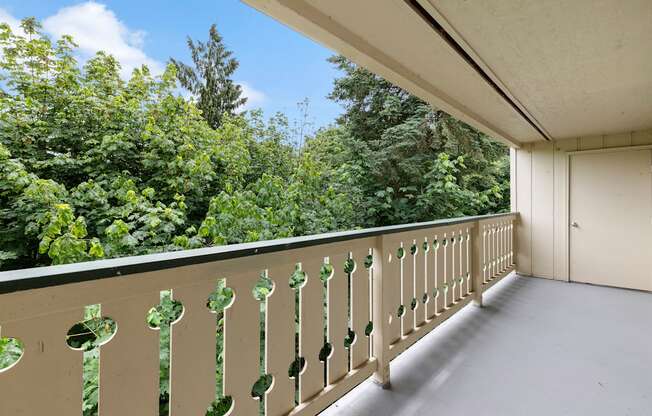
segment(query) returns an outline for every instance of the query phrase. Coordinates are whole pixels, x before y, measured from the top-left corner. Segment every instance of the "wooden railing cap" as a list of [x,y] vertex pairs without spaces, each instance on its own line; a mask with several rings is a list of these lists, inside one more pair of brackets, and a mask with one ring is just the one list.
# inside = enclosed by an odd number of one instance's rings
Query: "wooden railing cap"
[[516,213],[502,213],[496,214],[445,219],[425,222],[336,232],[238,244],[126,257],[77,263],[0,272],[0,294],[102,279],[192,265],[276,252],[338,242],[347,241],[378,236],[382,235],[471,222],[493,218],[512,216]]

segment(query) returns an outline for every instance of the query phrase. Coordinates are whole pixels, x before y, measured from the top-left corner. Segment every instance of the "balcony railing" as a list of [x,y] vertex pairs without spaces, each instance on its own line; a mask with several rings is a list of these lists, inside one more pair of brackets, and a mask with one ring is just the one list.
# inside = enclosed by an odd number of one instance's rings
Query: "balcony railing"
[[[145,316],[159,301],[160,291],[171,290],[173,298],[184,306],[182,316],[171,325],[170,364],[170,416],[203,415],[216,396],[216,319],[206,302],[221,278],[233,292],[233,299],[224,311],[224,356],[222,397],[230,397],[232,415],[259,415],[260,398],[252,397],[252,387],[261,376],[260,362],[264,362],[263,372],[273,380],[263,397],[265,415],[315,415],[372,374],[382,385],[389,382],[389,362],[472,300],[481,303],[483,291],[514,269],[514,225],[518,214],[512,213],[379,228],[91,262],[0,273],[0,336],[20,339],[25,351],[16,363],[0,373],[0,415],[73,415],[81,413],[83,380],[82,351],[69,348],[64,339],[73,324],[83,320],[85,306],[99,304],[103,314],[117,323],[117,333],[99,349],[99,415],[148,416],[158,414],[159,384],[159,335],[146,324]],[[261,304],[251,293],[263,273],[274,285],[264,301],[265,315],[261,318]],[[291,286],[288,279],[298,268],[304,276],[300,285]],[[288,374],[293,363],[300,367],[297,381]],[[264,352],[260,346],[261,319],[264,319]]]

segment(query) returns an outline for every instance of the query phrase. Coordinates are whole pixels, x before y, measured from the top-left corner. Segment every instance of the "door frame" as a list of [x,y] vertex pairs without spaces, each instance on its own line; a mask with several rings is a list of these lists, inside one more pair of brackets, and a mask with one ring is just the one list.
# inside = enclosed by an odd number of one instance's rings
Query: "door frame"
[[566,265],[567,281],[572,283],[571,268],[571,234],[570,215],[571,177],[572,173],[571,168],[571,157],[575,155],[579,155],[597,153],[618,152],[644,150],[652,150],[652,144],[646,145],[622,146],[605,148],[570,151],[566,152],[566,166],[565,185],[566,189],[564,214],[565,218],[563,219],[566,223],[565,229],[567,234],[565,251],[566,253]]

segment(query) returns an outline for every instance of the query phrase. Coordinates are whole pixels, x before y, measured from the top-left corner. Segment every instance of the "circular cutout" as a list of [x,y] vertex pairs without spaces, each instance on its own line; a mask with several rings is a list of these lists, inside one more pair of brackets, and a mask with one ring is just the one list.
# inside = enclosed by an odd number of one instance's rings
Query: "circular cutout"
[[424,241],[422,245],[423,250],[424,252],[428,252],[430,247],[429,246],[428,242],[426,241]]
[[369,337],[373,332],[373,323],[374,322],[370,321],[365,328],[365,336]]
[[324,283],[328,281],[328,280],[332,278],[334,270],[332,265],[327,263],[326,263],[324,264],[323,264],[320,270],[320,278]]
[[306,365],[306,361],[304,357],[297,357],[290,365],[289,369],[288,370],[288,376],[291,378],[297,378],[301,372],[302,372]]
[[115,334],[117,330],[117,326],[113,319],[106,317],[93,317],[74,324],[69,330],[66,336],[66,342],[70,348],[75,350],[90,351],[108,342]]
[[424,293],[422,298],[422,302],[423,304],[427,304],[429,301],[429,297],[427,293]]
[[233,301],[234,297],[234,291],[230,288],[225,286],[225,280],[221,278],[218,282],[216,289],[209,296],[207,302],[207,306],[212,312],[216,313],[220,313],[224,311],[224,309],[231,305]]
[[344,272],[348,274],[353,273],[355,270],[356,266],[355,261],[351,258],[350,258],[346,260],[344,266]]
[[214,401],[208,408],[205,416],[225,416],[230,411],[233,406],[233,400],[231,396],[227,396],[225,397],[219,398],[219,400]]
[[411,306],[411,310],[415,310],[418,304],[418,302],[416,298],[413,298],[410,305]]
[[15,338],[4,337],[0,339],[0,372],[7,371],[18,363],[24,354],[24,345],[20,340]]
[[373,256],[371,255],[367,255],[364,262],[365,268],[369,269],[373,264]]
[[305,272],[304,272],[297,267],[289,279],[289,285],[291,289],[297,290],[301,288],[305,284],[306,280],[306,276]]
[[332,351],[332,346],[330,343],[326,342],[322,348],[319,353],[319,359],[321,362],[325,362],[331,355]]
[[256,381],[252,387],[251,396],[254,398],[262,399],[265,395],[270,389],[273,383],[273,376],[268,374],[264,374]]
[[435,238],[432,245],[435,250],[439,247],[439,241],[436,239]]
[[150,309],[147,315],[147,322],[151,329],[159,329],[163,326],[169,326],[180,319],[183,314],[183,306],[180,301],[172,299],[171,292],[165,290],[162,294],[160,303],[154,307]]
[[255,299],[260,302],[264,301],[272,292],[274,287],[274,283],[269,277],[266,272],[261,272],[260,276],[256,284],[252,290],[252,294]]
[[356,335],[354,331],[350,328],[349,328],[346,336],[344,340],[344,347],[348,349],[349,348],[355,343],[356,339]]
[[405,313],[405,307],[404,305],[400,305],[398,308],[397,313],[397,317],[402,317]]
[[432,297],[435,298],[438,296],[439,290],[438,288],[434,288],[433,290]]
[[404,251],[403,247],[399,247],[397,251],[397,258],[401,259],[403,258],[405,254],[405,249]]
[[415,255],[417,251],[417,246],[416,244],[412,244],[410,248],[410,253],[413,255]]

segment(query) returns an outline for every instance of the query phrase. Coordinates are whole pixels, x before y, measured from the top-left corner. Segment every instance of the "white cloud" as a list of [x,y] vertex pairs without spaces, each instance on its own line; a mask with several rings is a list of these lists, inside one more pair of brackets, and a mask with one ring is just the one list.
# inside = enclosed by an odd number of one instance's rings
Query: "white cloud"
[[0,23],[7,23],[10,27],[14,34],[21,34],[19,35],[25,34],[20,26],[20,21],[17,19],[4,9],[0,8]]
[[243,110],[254,108],[260,106],[267,98],[264,92],[256,89],[247,82],[236,82],[241,86],[242,90],[242,96],[246,97],[247,101],[243,107]]
[[70,35],[79,46],[80,58],[85,61],[99,51],[104,51],[114,56],[122,65],[122,76],[127,79],[134,68],[146,64],[154,74],[160,74],[164,68],[164,64],[148,56],[143,49],[146,33],[141,30],[132,30],[119,20],[113,11],[102,4],[91,1],[60,9],[57,13],[46,18],[43,22],[43,29],[55,38],[59,38],[63,35]]

